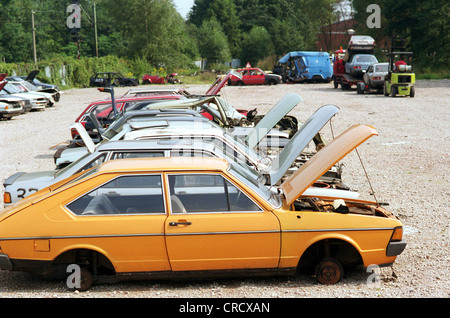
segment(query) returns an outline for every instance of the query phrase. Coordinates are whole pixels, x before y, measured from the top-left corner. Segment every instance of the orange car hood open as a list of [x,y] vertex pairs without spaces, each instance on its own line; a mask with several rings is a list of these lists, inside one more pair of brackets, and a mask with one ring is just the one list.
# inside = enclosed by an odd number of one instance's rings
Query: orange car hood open
[[374,135],[379,135],[373,127],[365,125],[354,125],[340,135],[318,152],[281,185],[281,188],[285,196],[287,204],[291,205],[307,189],[335,164],[361,144]]

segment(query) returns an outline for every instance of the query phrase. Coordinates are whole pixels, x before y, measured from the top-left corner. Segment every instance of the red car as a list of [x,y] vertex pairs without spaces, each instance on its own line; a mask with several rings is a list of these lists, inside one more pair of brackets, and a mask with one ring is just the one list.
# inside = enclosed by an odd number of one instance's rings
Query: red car
[[178,75],[178,73],[171,73],[166,77],[162,77],[153,75],[149,75],[147,74],[143,76],[142,81],[143,84],[165,84],[166,82],[170,84],[177,84],[181,82],[176,78],[174,77]]
[[[79,115],[75,122],[80,122],[89,131],[88,127],[86,127],[87,117],[87,113],[94,113],[99,121],[103,126],[107,126],[113,119],[114,111],[113,111],[111,99],[106,99],[93,102],[87,106],[85,110]],[[115,103],[117,111],[120,112],[124,107],[126,108],[134,105],[139,102],[142,102],[152,100],[156,101],[173,100],[177,100],[185,97],[182,95],[148,95],[144,96],[130,96],[122,97],[115,99]],[[74,139],[78,136],[78,132],[72,128],[71,130],[71,134]]]
[[266,73],[258,68],[254,68],[250,66],[245,68],[239,69],[236,71],[242,75],[242,78],[240,78],[233,76],[229,79],[228,84],[231,85],[274,85],[282,83],[282,77],[276,74]]
[[147,74],[143,76],[142,81],[143,84],[165,84],[165,78],[163,77],[158,76],[154,75],[149,75]]

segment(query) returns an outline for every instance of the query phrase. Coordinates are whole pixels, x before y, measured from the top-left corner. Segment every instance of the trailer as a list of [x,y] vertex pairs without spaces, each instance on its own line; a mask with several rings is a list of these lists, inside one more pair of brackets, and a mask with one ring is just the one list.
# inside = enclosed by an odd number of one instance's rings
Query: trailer
[[361,78],[357,78],[349,74],[345,73],[345,69],[344,65],[345,61],[345,57],[348,56],[347,50],[340,49],[335,51],[334,55],[333,72],[333,78],[334,88],[338,88],[340,84],[342,90],[348,90],[352,88],[352,86],[356,86],[359,82],[363,82]]

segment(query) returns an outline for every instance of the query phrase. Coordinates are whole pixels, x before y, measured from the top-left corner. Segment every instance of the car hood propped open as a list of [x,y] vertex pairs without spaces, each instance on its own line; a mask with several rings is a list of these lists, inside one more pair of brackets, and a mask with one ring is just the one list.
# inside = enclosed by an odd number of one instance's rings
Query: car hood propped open
[[287,205],[290,205],[300,196],[330,168],[357,147],[371,137],[378,134],[376,130],[373,127],[365,125],[354,125],[340,135],[323,148],[302,166],[280,186],[285,197]]
[[288,94],[275,105],[258,123],[250,132],[245,138],[245,142],[247,143],[250,148],[254,148],[268,133],[281,119],[299,103],[303,100],[302,97],[294,93]]
[[283,176],[295,160],[323,127],[340,109],[334,105],[324,105],[315,111],[301,127],[286,145],[276,158],[272,162],[269,168],[266,172],[270,177],[269,184],[274,185],[280,181]]

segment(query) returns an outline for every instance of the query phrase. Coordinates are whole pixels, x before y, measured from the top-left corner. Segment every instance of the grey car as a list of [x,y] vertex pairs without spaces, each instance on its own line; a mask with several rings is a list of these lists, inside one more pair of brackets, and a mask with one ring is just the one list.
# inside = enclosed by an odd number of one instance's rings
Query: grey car
[[366,73],[364,74],[363,79],[365,84],[368,89],[377,89],[382,91],[384,84],[386,74],[387,75],[388,71],[389,63],[385,62],[387,63],[375,63],[369,66]]
[[370,65],[374,63],[378,63],[378,62],[377,58],[373,55],[369,54],[355,54],[345,65],[345,72],[353,76],[362,77],[363,75],[367,70]]
[[[101,143],[92,152],[88,152],[82,157],[65,168],[60,170],[29,173],[20,172],[11,176],[4,182],[5,192],[10,198],[11,202],[5,202],[5,207],[33,193],[104,162],[108,160],[142,157],[187,156],[210,156],[224,159],[247,175],[249,179],[262,185],[275,186],[296,160],[300,154],[318,132],[337,112],[338,108],[332,105],[327,105],[320,108],[311,116],[276,158],[270,162],[260,162],[256,167],[247,163],[250,158],[246,152],[250,150],[242,145],[242,153],[238,155],[239,148],[238,144],[219,142],[214,133],[198,132],[200,138],[185,138],[189,130],[177,136],[182,139],[172,139],[176,136],[173,132],[166,135],[154,132],[154,138],[149,138],[151,134],[142,133],[142,140],[133,139],[113,141]],[[219,137],[218,131],[223,131],[218,127],[214,129]],[[208,122],[200,121],[198,125],[203,125]],[[81,136],[89,136],[80,131]]]
[[5,203],[5,207],[24,198],[33,193],[81,172],[89,169],[106,161],[112,160],[132,158],[166,157],[177,156],[192,156],[223,157],[212,143],[199,140],[174,140],[154,139],[156,140],[122,141],[116,141],[106,142],[100,145],[91,153],[89,152],[63,169],[28,173],[24,172],[19,172],[6,179],[4,183],[5,191],[11,197],[11,203]]

